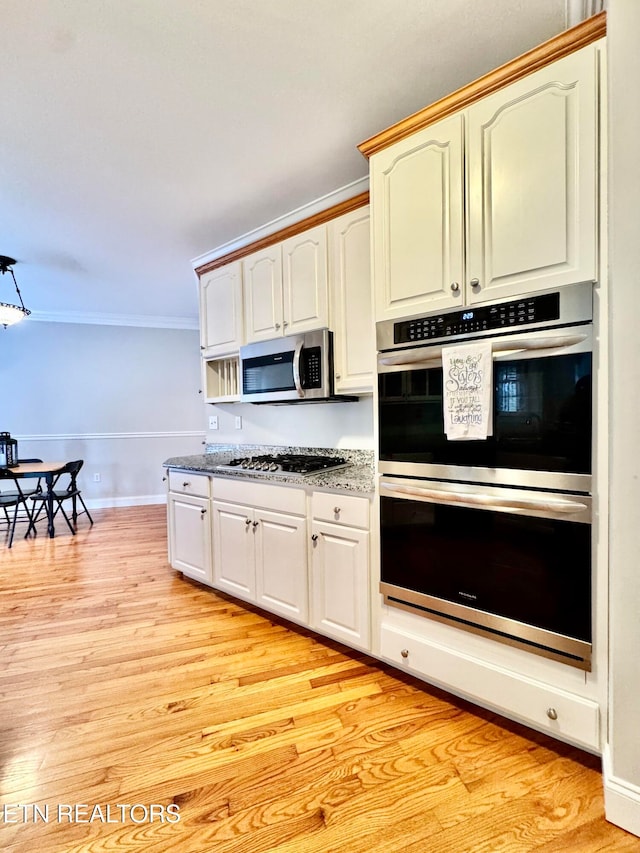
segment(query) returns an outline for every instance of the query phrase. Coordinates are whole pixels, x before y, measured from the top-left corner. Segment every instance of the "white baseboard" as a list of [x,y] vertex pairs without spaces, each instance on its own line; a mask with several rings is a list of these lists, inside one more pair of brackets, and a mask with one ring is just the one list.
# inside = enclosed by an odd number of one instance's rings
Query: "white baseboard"
[[615,777],[612,772],[610,750],[606,744],[603,753],[603,773],[605,808],[605,816],[608,821],[635,835],[640,837],[640,787]]
[[166,504],[167,501],[166,494],[160,494],[158,495],[148,495],[91,499],[85,498],[85,502],[90,510],[95,509],[132,506],[136,506],[160,504]]

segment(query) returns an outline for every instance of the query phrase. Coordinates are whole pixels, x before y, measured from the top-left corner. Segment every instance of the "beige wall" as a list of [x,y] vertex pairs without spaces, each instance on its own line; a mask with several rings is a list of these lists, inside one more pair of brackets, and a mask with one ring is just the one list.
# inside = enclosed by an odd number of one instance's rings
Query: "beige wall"
[[[59,459],[83,458],[85,462],[81,482],[84,494],[95,505],[121,504],[161,500],[164,495],[161,463],[169,456],[201,452],[204,438],[204,406],[199,389],[199,339],[197,331],[27,321],[0,332],[0,430],[9,430],[19,441],[20,456]],[[100,483],[93,482],[95,473],[100,474]]]

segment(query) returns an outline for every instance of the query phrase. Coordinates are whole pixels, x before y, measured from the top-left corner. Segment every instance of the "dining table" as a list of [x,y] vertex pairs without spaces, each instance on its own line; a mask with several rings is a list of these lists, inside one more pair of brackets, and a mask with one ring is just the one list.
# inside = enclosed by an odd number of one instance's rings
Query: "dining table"
[[[49,538],[53,538],[55,534],[54,519],[54,485],[56,478],[62,471],[67,463],[63,461],[42,461],[40,462],[21,462],[17,465],[7,469],[2,469],[2,479],[14,479],[20,492],[20,484],[16,481],[26,479],[41,478],[45,480],[47,498],[45,502],[47,517]],[[35,528],[32,521],[27,532]]]

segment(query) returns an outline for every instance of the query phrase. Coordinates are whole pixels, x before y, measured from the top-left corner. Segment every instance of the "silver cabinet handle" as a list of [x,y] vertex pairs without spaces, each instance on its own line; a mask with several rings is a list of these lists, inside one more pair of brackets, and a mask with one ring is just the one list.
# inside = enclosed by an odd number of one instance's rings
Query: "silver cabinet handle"
[[460,286],[458,282],[452,282],[450,286],[452,291],[454,292],[458,292],[460,290]]
[[480,282],[478,278],[471,278],[470,283],[471,287],[476,288],[480,287]]
[[285,328],[289,325],[288,321],[283,321],[283,328]]
[[253,523],[252,524],[254,529],[259,525],[259,521],[253,521]]
[[186,488],[190,486],[190,482],[186,481],[182,483],[183,488]]
[[201,511],[201,517],[203,517],[206,513],[207,512],[206,508],[202,508]]
[[409,650],[407,649],[402,649],[401,651],[401,655],[404,659],[408,658],[409,654]]
[[333,512],[334,510],[334,514],[338,515],[341,511],[341,509],[339,506],[335,506]]
[[164,483],[167,479],[167,477],[165,476],[164,477],[163,475],[162,480]]
[[245,525],[248,527],[251,523],[251,519],[247,518],[245,520]]
[[312,541],[315,542],[318,540],[318,536],[317,534],[313,534],[311,537]]
[[555,708],[551,707],[549,707],[546,712],[547,715],[550,720],[557,720],[558,718],[558,714]]
[[277,323],[276,321],[274,328],[277,330],[281,329],[280,328],[280,323]]

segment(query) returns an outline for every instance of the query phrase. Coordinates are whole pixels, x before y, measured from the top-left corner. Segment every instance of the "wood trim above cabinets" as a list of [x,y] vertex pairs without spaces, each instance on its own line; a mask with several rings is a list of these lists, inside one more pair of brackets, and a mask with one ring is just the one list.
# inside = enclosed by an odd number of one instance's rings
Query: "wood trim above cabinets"
[[194,270],[199,277],[215,269],[245,257],[317,226],[328,222],[342,215],[369,204],[369,192],[365,191],[353,197],[273,233],[206,263]]
[[516,58],[384,130],[358,145],[358,149],[367,158],[435,122],[472,104],[490,94],[582,48],[606,35],[606,12],[602,12],[563,32]]

